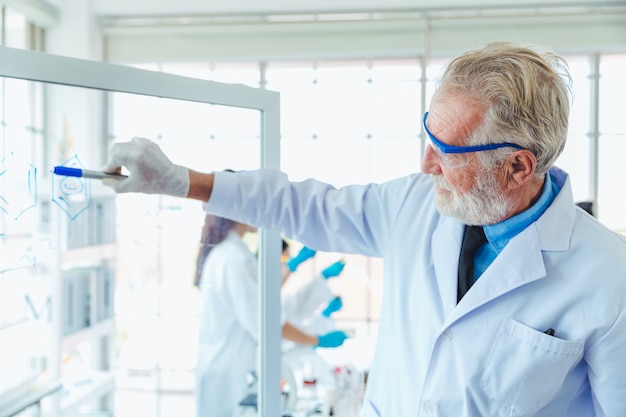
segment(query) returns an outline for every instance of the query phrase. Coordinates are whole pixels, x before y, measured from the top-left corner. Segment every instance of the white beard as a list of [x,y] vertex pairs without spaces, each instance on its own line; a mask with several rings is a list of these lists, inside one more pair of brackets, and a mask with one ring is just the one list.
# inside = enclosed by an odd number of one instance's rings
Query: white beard
[[504,219],[511,206],[511,202],[502,194],[492,173],[485,169],[476,173],[476,183],[472,189],[462,194],[457,193],[445,178],[441,175],[430,175],[437,187],[449,191],[445,193],[439,192],[436,193],[436,205],[439,212],[444,215],[452,216],[469,225],[486,225],[498,223]]

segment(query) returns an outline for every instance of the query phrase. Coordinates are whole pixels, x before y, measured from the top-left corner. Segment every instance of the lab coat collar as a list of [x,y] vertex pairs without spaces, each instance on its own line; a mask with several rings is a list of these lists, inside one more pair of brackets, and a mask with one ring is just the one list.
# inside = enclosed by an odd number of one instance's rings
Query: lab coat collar
[[560,188],[560,190],[552,204],[548,207],[546,211],[536,222],[536,226],[539,232],[538,236],[541,241],[541,249],[544,251],[565,251],[569,249],[575,220],[576,212],[571,185],[570,178],[566,172],[554,166],[549,173]]
[[449,217],[443,217],[433,235],[433,254],[435,271],[445,312],[445,328],[477,308],[513,290],[529,283],[546,277],[546,271],[543,259],[543,252],[568,251],[575,218],[575,210],[569,178],[565,172],[556,168],[550,171],[562,190],[540,218],[513,238],[458,304],[456,300],[457,286],[458,254],[460,251],[464,225],[457,220]]

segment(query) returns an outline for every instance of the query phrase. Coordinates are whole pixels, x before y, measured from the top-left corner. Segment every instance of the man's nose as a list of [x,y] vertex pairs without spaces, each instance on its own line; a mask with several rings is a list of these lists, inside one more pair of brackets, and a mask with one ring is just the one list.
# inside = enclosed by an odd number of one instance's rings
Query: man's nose
[[423,159],[421,169],[423,173],[428,174],[437,174],[441,173],[441,161],[435,150],[433,149],[431,145],[428,145],[425,150],[424,158]]

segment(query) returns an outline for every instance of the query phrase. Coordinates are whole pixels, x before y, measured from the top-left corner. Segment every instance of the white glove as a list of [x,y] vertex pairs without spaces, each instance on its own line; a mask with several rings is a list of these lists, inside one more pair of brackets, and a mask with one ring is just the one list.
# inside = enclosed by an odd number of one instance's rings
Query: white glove
[[102,171],[108,173],[118,172],[123,165],[129,170],[129,176],[125,179],[102,179],[103,184],[110,187],[118,193],[135,192],[150,194],[163,194],[181,197],[186,197],[188,193],[190,184],[189,177],[189,170],[182,166],[173,164],[165,155],[157,144],[147,139],[135,137],[129,142],[113,144],[109,158]]

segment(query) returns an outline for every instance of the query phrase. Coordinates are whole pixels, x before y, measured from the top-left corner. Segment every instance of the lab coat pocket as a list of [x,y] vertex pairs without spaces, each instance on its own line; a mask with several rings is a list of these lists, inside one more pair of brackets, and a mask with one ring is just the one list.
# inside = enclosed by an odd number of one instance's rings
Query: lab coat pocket
[[482,374],[481,385],[483,390],[492,401],[507,411],[507,416],[524,416],[545,406],[560,388],[569,370],[575,365],[582,355],[583,341],[569,341],[545,334],[510,318],[503,323]]

